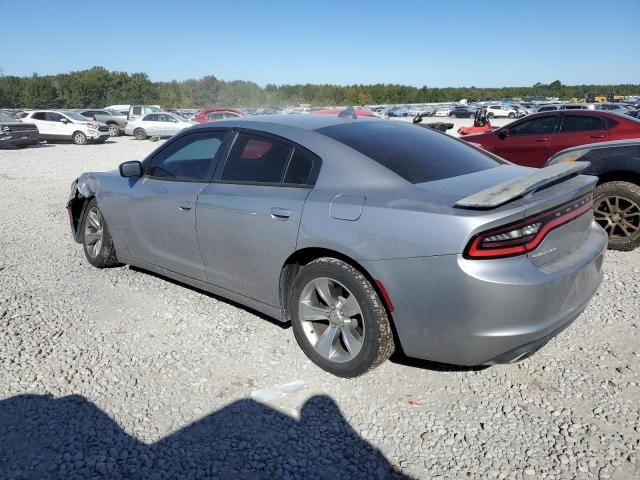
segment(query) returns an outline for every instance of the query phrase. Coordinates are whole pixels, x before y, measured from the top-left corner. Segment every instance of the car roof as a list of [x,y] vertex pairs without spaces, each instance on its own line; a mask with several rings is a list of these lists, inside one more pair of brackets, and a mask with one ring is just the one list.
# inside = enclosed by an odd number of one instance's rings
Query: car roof
[[210,123],[201,124],[193,128],[202,128],[214,126],[218,127],[235,127],[258,128],[271,126],[288,127],[312,131],[331,126],[355,122],[372,121],[389,121],[374,117],[360,117],[356,120],[349,118],[343,118],[336,115],[291,114],[277,114],[273,115],[256,115],[216,121],[214,125]]

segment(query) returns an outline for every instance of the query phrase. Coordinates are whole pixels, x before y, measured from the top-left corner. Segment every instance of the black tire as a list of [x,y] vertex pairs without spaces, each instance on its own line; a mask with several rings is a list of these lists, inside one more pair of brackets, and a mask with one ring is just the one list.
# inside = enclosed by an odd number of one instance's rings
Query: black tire
[[[364,374],[377,367],[389,358],[395,349],[395,344],[389,318],[382,302],[373,286],[360,271],[344,261],[329,257],[324,257],[313,261],[303,267],[293,282],[288,308],[295,338],[301,348],[311,361],[324,370],[339,377],[350,378]],[[362,312],[363,335],[362,346],[358,353],[350,360],[340,363],[324,358],[314,348],[303,329],[310,328],[310,323],[301,321],[298,307],[305,287],[313,280],[325,277],[334,280],[345,286],[355,298]]]
[[[97,206],[95,199],[91,199],[84,209],[84,213],[81,225],[81,234],[83,249],[86,257],[90,264],[98,268],[105,268],[119,266],[116,253],[107,223]],[[102,230],[101,228],[102,239],[100,248],[95,252],[93,248],[96,244],[91,242],[90,234],[97,234],[96,229],[93,225],[88,217],[93,212],[97,212],[101,219]],[[86,227],[89,221],[89,229]]]
[[630,251],[640,246],[640,185],[623,181],[609,181],[597,186],[594,193],[594,215],[596,222],[604,228],[609,237],[608,248],[613,250],[624,251]]
[[121,132],[120,127],[116,124],[108,124],[109,129],[109,133],[111,137],[115,137],[120,136]]
[[77,145],[86,145],[88,140],[86,135],[82,132],[81,131],[77,131],[73,133],[72,138],[73,143]]
[[489,119],[494,117],[494,113],[490,112],[488,113],[487,114],[487,118],[489,118]]
[[512,113],[509,113],[508,116],[508,118],[513,119],[517,118],[516,117],[516,114]]
[[145,140],[149,137],[148,136],[145,130],[141,128],[137,128],[133,133],[134,133],[134,137],[138,140]]

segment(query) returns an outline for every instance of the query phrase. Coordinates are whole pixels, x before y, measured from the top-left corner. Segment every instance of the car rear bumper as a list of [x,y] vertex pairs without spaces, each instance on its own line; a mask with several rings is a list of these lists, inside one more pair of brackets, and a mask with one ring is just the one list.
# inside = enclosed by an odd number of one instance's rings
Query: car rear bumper
[[593,224],[587,239],[581,246],[557,262],[536,268],[526,256],[495,260],[468,260],[459,255],[450,255],[364,262],[364,266],[374,278],[382,282],[394,306],[392,316],[403,351],[407,356],[458,365],[473,365],[503,363],[515,361],[538,349],[578,317],[596,291],[602,279],[602,264],[608,238],[601,228]]

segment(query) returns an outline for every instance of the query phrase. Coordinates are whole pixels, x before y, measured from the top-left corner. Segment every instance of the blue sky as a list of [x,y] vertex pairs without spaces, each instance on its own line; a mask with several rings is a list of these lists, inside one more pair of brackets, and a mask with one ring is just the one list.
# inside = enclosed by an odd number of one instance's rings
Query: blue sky
[[592,1],[442,0],[402,1],[254,1],[138,0],[130,2],[0,0],[0,68],[4,75],[54,74],[99,65],[111,70],[146,73],[154,80],[197,78],[210,73],[226,80],[252,80],[263,86],[268,83],[397,83],[421,86],[523,86],[560,80],[564,84],[601,83],[640,83],[640,0]]

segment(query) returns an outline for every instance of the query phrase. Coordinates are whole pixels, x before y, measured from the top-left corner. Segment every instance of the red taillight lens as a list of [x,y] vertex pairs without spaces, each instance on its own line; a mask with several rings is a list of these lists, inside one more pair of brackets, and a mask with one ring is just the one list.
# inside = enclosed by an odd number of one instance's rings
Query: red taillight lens
[[471,240],[464,253],[465,258],[478,259],[492,259],[509,257],[519,255],[535,250],[550,232],[591,210],[592,206],[592,194],[587,195],[524,220],[506,225],[477,234]]

